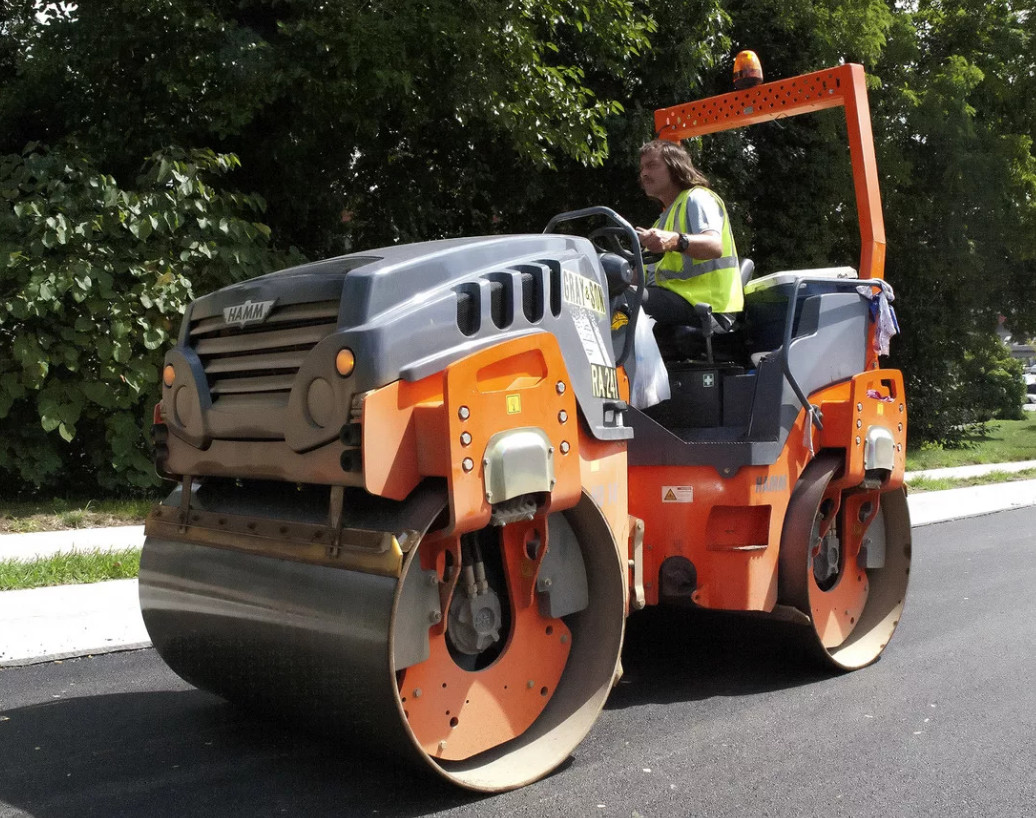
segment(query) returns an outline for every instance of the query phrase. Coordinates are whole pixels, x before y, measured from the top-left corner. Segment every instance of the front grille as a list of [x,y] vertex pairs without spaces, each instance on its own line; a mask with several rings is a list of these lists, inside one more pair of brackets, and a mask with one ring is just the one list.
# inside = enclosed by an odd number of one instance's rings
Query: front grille
[[294,378],[307,354],[320,341],[336,330],[339,307],[337,300],[299,304],[275,305],[263,323],[243,326],[228,326],[220,315],[191,322],[189,334],[189,344],[202,361],[213,403],[225,409],[236,405],[286,407]]

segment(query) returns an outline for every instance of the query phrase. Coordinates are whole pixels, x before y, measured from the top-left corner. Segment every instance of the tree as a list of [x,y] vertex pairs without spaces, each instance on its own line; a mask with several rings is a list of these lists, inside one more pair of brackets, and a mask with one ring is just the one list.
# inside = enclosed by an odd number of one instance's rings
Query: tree
[[[31,139],[74,150],[128,190],[142,159],[167,144],[239,154],[244,166],[220,186],[258,192],[270,203],[265,215],[281,245],[296,244],[313,257],[400,241],[479,233],[538,230],[558,210],[608,203],[640,225],[658,214],[636,187],[637,147],[651,135],[653,109],[728,89],[733,53],[748,46],[761,54],[769,80],[846,61],[863,62],[873,77],[871,95],[889,238],[888,275],[897,289],[903,335],[893,346],[893,361],[907,372],[915,438],[951,438],[967,420],[961,372],[966,348],[982,346],[1002,312],[1017,333],[1032,334],[1036,321],[1034,158],[1033,0],[919,0],[906,4],[875,0],[700,0],[663,4],[637,0],[375,0],[361,4],[317,4],[300,0],[250,0],[213,6],[200,0],[144,0],[50,5],[13,0],[0,42],[0,152],[17,153]],[[759,273],[853,261],[859,249],[841,114],[830,112],[701,139],[691,149],[728,203],[741,252],[756,259]]]
[[1019,420],[1024,418],[1023,404],[1026,400],[1026,386],[1023,379],[1023,366],[1021,361],[1012,357],[1005,343],[996,336],[981,335],[967,350],[961,370],[962,396],[974,422],[981,424],[994,419]]
[[[639,146],[654,135],[653,110],[730,90],[734,53],[743,48],[755,48],[763,57],[769,78],[789,76],[836,64],[840,58],[871,63],[879,56],[892,15],[883,0],[790,2],[786,0],[695,0],[683,3],[642,3],[640,8],[653,19],[657,32],[651,36],[651,48],[640,56],[621,79],[589,73],[586,78],[597,95],[625,100],[623,113],[606,119],[609,156],[599,169],[560,160],[557,173],[528,175],[522,168],[505,169],[504,189],[522,191],[506,209],[504,224],[513,229],[535,229],[556,212],[590,204],[609,204],[639,225],[653,222],[659,209],[639,191],[636,179]],[[741,252],[758,257],[761,272],[825,264],[832,258],[852,258],[859,249],[849,163],[837,113],[709,136],[690,144],[693,156],[726,200]]]
[[[998,393],[1011,368],[994,365],[997,317],[1004,314],[1015,333],[1032,336],[1036,314],[1036,170],[1032,138],[1036,121],[1036,76],[1032,63],[1036,16],[1033,0],[956,0],[895,4],[858,0],[852,3],[747,0],[725,3],[732,52],[751,47],[761,54],[768,79],[790,76],[845,61],[862,62],[871,74],[870,94],[888,241],[887,276],[896,288],[902,335],[893,342],[891,364],[904,369],[910,402],[912,440],[962,440],[967,424],[982,420],[974,373],[981,363],[999,376],[981,381]],[[741,252],[756,259],[759,273],[853,261],[860,247],[841,112],[831,112],[708,137],[692,146],[728,202]],[[714,94],[728,89],[726,57],[708,73],[703,90]]]
[[[8,4],[0,62],[0,153],[4,152],[3,291],[11,303],[0,315],[0,337],[12,351],[0,361],[0,420],[6,433],[0,452],[0,474],[33,484],[66,482],[71,474],[95,475],[109,485],[149,481],[140,431],[148,422],[160,355],[189,297],[270,268],[274,258],[266,228],[254,221],[264,200],[235,192],[222,177],[215,190],[210,176],[239,165],[231,150],[246,158],[236,175],[237,190],[262,190],[271,204],[265,214],[279,231],[281,245],[294,241],[316,256],[347,248],[491,229],[501,221],[494,181],[499,167],[550,168],[560,156],[585,165],[601,164],[606,151],[603,119],[621,109],[614,99],[597,97],[583,81],[586,70],[619,77],[646,42],[651,23],[626,0],[460,2],[435,0],[331,4],[253,1],[218,7],[195,0],[59,4],[45,6],[25,0]],[[141,160],[169,143],[192,149],[153,157],[142,180],[132,181]],[[55,150],[16,154],[35,139],[47,141]]]
[[1028,1],[927,0],[899,14],[877,74],[882,85],[874,96],[882,133],[880,164],[886,176],[884,190],[889,249],[888,272],[896,287],[903,334],[892,359],[904,369],[912,410],[912,434],[920,439],[961,440],[967,423],[976,420],[972,360],[984,360],[1002,313],[1016,334],[1031,335],[1036,327],[1036,159],[1032,139],[1036,122],[1036,78],[1032,66],[1036,4]]
[[108,488],[151,485],[155,480],[142,431],[150,422],[164,349],[174,341],[182,311],[196,293],[271,270],[286,260],[269,249],[269,229],[256,220],[263,208],[262,199],[224,192],[213,186],[238,165],[236,157],[203,151],[159,151],[148,160],[134,190],[126,190],[70,148],[58,151],[31,145],[25,154],[0,156],[0,478],[6,495],[37,485],[63,491],[98,483]]
[[358,246],[451,235],[492,226],[500,191],[492,185],[497,167],[516,166],[529,173],[552,166],[559,156],[598,166],[606,155],[604,118],[621,110],[619,98],[594,94],[586,80],[587,74],[621,77],[647,45],[652,22],[628,0],[410,0],[320,4],[296,0],[275,3],[256,0],[218,6],[193,0],[100,3],[82,2],[38,25],[36,2],[20,0],[13,25],[24,45],[16,57],[16,73],[0,89],[0,120],[14,123],[3,150],[19,150],[30,138],[55,142],[71,135],[97,163],[121,179],[161,144],[205,146],[242,156],[241,190],[261,190],[269,203],[268,217],[277,234],[312,255],[323,255],[351,244]]

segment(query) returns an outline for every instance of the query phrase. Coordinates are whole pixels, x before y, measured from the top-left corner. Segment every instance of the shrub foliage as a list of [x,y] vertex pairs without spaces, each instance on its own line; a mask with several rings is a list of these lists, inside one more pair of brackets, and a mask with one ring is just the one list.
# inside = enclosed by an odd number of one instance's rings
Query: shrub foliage
[[0,157],[0,478],[13,493],[39,487],[68,492],[84,481],[107,488],[144,487],[155,482],[143,430],[148,428],[164,349],[174,341],[182,310],[195,294],[268,271],[276,265],[267,227],[258,221],[264,206],[262,198],[219,190],[221,179],[238,165],[237,157],[204,150],[165,149],[148,158],[133,190],[125,189],[71,146],[57,151],[31,144],[23,154]]

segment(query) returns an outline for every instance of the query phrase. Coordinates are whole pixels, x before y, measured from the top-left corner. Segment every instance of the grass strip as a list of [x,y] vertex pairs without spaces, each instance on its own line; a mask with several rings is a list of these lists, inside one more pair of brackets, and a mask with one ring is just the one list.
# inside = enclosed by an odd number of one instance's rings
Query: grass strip
[[908,482],[909,490],[913,493],[919,493],[929,491],[936,491],[992,484],[1036,479],[1036,468],[1013,472],[999,471],[991,472],[983,475],[963,478],[935,478],[917,477]]
[[94,500],[75,502],[62,499],[51,499],[36,501],[0,502],[0,534],[11,533],[30,533],[42,531],[64,530],[142,524],[155,499],[135,498],[120,500]]
[[0,591],[17,590],[51,586],[90,583],[116,579],[135,578],[139,573],[140,549],[129,548],[115,551],[94,551],[63,553],[32,561],[0,560]]
[[990,421],[984,430],[966,434],[960,446],[949,448],[934,444],[926,444],[918,450],[911,449],[907,451],[906,466],[908,471],[913,471],[978,464],[987,464],[1036,460],[1036,412],[1026,412],[1026,419],[1014,421]]

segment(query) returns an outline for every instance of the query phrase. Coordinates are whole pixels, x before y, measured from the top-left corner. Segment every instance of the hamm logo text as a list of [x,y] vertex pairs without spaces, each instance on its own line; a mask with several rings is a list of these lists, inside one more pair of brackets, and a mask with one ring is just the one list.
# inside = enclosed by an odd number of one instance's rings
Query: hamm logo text
[[261,322],[267,318],[276,300],[253,302],[249,300],[241,304],[228,307],[223,310],[224,322],[229,325],[243,326],[248,324]]

